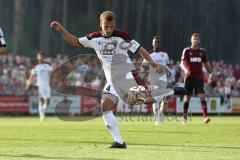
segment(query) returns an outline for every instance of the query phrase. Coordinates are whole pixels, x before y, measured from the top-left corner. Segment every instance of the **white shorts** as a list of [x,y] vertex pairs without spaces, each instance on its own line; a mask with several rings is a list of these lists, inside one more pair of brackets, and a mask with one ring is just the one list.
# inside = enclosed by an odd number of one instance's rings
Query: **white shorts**
[[39,86],[38,88],[38,92],[39,98],[43,98],[46,99],[50,98],[51,94],[51,90],[50,86]]
[[126,78],[120,78],[113,83],[111,83],[107,82],[104,87],[103,92],[104,93],[112,94],[113,95],[119,98],[124,100],[126,97],[128,92],[131,87],[138,86],[137,82],[135,80],[132,75],[128,75],[128,77]]

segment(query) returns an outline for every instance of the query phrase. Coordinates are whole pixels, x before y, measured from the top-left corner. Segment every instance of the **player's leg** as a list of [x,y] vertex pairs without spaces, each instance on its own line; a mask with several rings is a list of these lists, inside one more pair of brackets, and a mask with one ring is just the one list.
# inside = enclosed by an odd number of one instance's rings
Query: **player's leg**
[[206,124],[210,122],[210,118],[208,116],[207,107],[207,103],[205,98],[204,87],[204,83],[202,79],[198,79],[197,81],[199,82],[195,85],[197,85],[196,92],[200,100],[201,104],[202,114],[203,112],[204,123]]
[[184,98],[183,111],[182,122],[184,125],[187,124],[187,117],[188,113],[189,103],[191,99],[191,95],[185,95]]
[[156,89],[153,91],[151,91],[151,96],[149,97],[147,97],[146,101],[143,103],[147,104],[151,104],[154,103],[158,101],[160,101],[164,99],[164,97],[175,95],[187,95],[188,93],[188,92],[185,88],[181,87],[173,87],[175,88],[160,89],[162,88]]
[[[163,111],[166,106],[165,107],[166,102],[166,98],[165,96],[162,100],[156,101],[156,102],[152,104],[153,108],[154,116],[155,120],[155,124],[158,125],[162,122],[163,122],[164,118],[164,116]],[[167,87],[167,82],[165,81],[158,81],[160,82],[156,85],[158,86],[152,86],[152,90],[159,88],[166,89]]]
[[45,119],[46,111],[46,109],[49,104],[50,99],[48,98],[44,98],[44,102],[42,106],[43,119]]
[[[159,114],[160,119],[159,117],[161,123],[162,122],[164,121],[164,111],[168,106],[168,98],[167,96],[162,99],[164,100],[161,100],[159,106],[160,104]],[[164,76],[166,77],[162,77],[162,81],[159,81],[159,87],[161,88],[165,88],[163,89],[167,88],[168,83],[167,80],[167,75]]]
[[191,99],[191,96],[193,92],[194,88],[193,79],[191,77],[187,77],[189,78],[186,78],[184,82],[184,86],[188,92],[188,94],[184,96],[183,112],[182,122],[184,125],[187,124],[187,117],[188,113],[189,103]]
[[43,121],[45,119],[46,109],[49,104],[50,100],[51,92],[51,90],[49,86],[43,86],[45,87],[41,87],[41,96],[43,99],[42,111],[43,117]]
[[40,96],[38,103],[38,107],[40,120],[41,121],[45,120],[44,119],[44,110],[43,112],[44,99],[41,97]]
[[198,93],[199,100],[200,98],[202,113],[203,113],[204,123],[206,124],[210,122],[210,118],[208,116],[207,107],[207,103],[205,98],[205,94],[201,94],[203,93],[199,94]]
[[106,126],[113,137],[114,141],[114,143],[109,147],[112,148],[126,148],[126,144],[125,143],[122,139],[120,131],[118,126],[118,122],[112,111],[114,109],[118,102],[118,97],[110,92],[113,92],[114,94],[114,88],[113,90],[112,86],[107,84],[104,89],[101,102],[101,107],[103,115],[103,119]]

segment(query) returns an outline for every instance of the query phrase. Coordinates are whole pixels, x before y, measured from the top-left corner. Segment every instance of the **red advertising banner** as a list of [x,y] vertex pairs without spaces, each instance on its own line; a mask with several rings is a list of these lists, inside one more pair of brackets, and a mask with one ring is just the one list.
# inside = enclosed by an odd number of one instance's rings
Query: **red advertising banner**
[[27,98],[23,96],[13,97],[15,96],[10,96],[6,97],[0,97],[0,113],[29,113],[29,102],[28,98]]
[[83,96],[81,97],[80,112],[83,113],[84,113],[94,110],[98,104],[97,99],[95,98]]
[[176,113],[176,97],[173,97],[169,99],[168,102],[168,106],[166,110],[167,113]]

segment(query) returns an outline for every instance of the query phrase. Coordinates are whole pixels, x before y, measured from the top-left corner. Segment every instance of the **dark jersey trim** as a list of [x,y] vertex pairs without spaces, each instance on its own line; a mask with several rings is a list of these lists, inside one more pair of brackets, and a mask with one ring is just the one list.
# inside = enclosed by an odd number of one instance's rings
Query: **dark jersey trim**
[[103,36],[101,32],[100,31],[91,33],[86,36],[88,40],[90,40],[94,38],[104,37],[105,38],[118,37],[119,37],[125,40],[125,41],[129,41],[128,42],[132,40],[133,38],[128,34],[122,30],[116,29],[112,32],[114,33],[110,36],[106,37]]

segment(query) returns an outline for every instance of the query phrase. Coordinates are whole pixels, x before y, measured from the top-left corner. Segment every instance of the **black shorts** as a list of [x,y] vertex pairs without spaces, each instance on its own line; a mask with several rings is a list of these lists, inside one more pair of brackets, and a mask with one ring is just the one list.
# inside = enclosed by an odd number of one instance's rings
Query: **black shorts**
[[185,87],[188,92],[188,95],[192,95],[202,93],[204,93],[204,84],[203,79],[199,78],[191,77],[187,77],[186,79],[185,77],[185,81],[184,83]]

